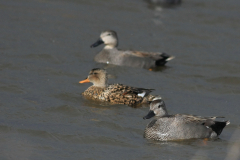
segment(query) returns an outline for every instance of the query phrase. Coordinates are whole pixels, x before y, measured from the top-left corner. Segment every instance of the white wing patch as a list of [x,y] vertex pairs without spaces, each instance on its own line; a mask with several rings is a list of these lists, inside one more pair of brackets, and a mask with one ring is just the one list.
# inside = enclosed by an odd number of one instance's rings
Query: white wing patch
[[138,93],[138,96],[143,97],[146,95],[146,92],[142,92],[144,93]]

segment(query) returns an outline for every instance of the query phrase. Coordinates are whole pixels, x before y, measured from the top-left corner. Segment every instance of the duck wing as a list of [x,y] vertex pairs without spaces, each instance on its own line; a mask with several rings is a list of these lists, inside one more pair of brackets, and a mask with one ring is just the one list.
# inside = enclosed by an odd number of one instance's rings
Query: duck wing
[[209,117],[205,117],[190,115],[181,115],[184,119],[185,123],[194,123],[194,124],[206,126],[207,128],[211,128],[217,135],[220,135],[223,129],[226,125],[230,124],[230,121],[215,121],[216,118],[225,118],[221,116]]
[[128,94],[132,94],[142,97],[148,96],[150,92],[151,94],[151,92],[156,89],[149,89],[141,88],[131,87],[126,85],[120,84],[114,84],[109,86],[111,86],[111,88],[112,92],[119,93],[123,95],[123,96]]
[[201,124],[205,123],[204,124],[208,121],[208,122],[212,121],[213,123],[215,119],[218,118],[225,118],[221,116],[213,116],[205,117],[193,115],[182,114],[178,114],[175,116],[181,116],[183,120],[187,123],[197,123]]
[[145,58],[151,58],[155,60],[166,59],[164,60],[168,61],[174,58],[174,57],[169,55],[165,53],[155,52],[151,52],[135,51],[126,51],[125,53],[133,56]]
[[140,58],[145,60],[145,62],[151,61],[149,62],[153,61],[156,66],[161,66],[168,62],[169,61],[175,58],[174,56],[171,56],[165,53],[154,52],[150,52],[134,51],[125,51],[124,54],[125,57],[133,57],[131,58],[135,57],[135,59]]
[[145,97],[150,96],[149,93],[151,93],[154,89],[137,88],[128,86],[127,85],[119,84],[111,84],[113,85],[109,85],[108,88],[107,87],[110,102],[116,103],[120,103],[130,105],[135,105],[141,103],[143,103],[143,99],[144,101]]

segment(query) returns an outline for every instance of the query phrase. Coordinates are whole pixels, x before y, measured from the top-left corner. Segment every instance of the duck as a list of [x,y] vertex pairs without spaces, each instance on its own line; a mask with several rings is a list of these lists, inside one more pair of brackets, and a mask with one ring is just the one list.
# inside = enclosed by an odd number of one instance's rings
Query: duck
[[117,65],[122,66],[138,67],[147,69],[154,68],[158,66],[164,66],[166,63],[174,58],[174,56],[171,56],[165,53],[146,52],[138,51],[124,50],[120,50],[117,48],[118,44],[118,37],[116,32],[112,30],[105,30],[107,31],[103,31],[100,35],[100,39],[90,46],[91,48],[99,46],[100,44],[104,44],[105,46],[104,47],[94,58],[95,61],[101,63]]
[[153,5],[165,7],[171,7],[176,5],[180,5],[182,1],[180,0],[144,0],[146,1],[151,5]]
[[88,99],[93,100],[109,102],[113,104],[122,104],[130,106],[136,106],[140,104],[147,103],[152,100],[155,96],[148,94],[154,90],[155,89],[151,89],[137,88],[121,84],[108,84],[108,78],[107,71],[104,69],[98,68],[94,68],[89,72],[88,77],[84,80],[78,82],[81,83],[86,83],[90,82],[94,84],[82,93],[82,95]]
[[172,141],[177,140],[194,139],[198,138],[199,139],[216,139],[221,133],[223,129],[226,125],[230,124],[230,121],[215,121],[216,118],[225,118],[223,117],[204,117],[191,115],[181,114],[169,115],[167,111],[166,106],[164,102],[161,98],[156,96],[150,104],[150,108],[149,113],[142,119],[149,119],[155,117],[146,127],[144,133],[144,138],[161,141]]

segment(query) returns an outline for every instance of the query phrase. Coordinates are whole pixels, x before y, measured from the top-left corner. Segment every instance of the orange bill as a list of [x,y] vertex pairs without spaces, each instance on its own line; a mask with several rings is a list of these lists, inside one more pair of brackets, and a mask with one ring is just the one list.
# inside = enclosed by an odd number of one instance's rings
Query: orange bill
[[89,83],[90,82],[88,78],[86,79],[78,82],[81,83]]

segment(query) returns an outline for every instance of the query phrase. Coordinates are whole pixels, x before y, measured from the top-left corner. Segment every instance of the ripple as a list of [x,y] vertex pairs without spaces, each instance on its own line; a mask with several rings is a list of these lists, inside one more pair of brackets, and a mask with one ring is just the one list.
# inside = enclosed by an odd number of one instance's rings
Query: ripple
[[240,77],[218,77],[216,78],[212,78],[207,80],[208,82],[217,83],[226,84],[239,86],[240,82]]

